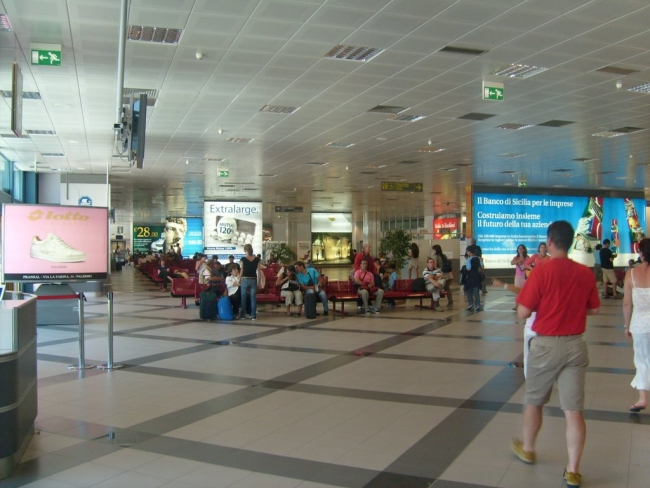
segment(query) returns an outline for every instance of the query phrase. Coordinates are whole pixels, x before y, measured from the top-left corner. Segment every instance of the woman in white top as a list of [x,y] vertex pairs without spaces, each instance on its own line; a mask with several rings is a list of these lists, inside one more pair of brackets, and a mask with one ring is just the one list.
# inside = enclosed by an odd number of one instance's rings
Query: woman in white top
[[641,260],[641,264],[627,271],[625,278],[623,310],[625,325],[625,335],[633,339],[634,357],[634,363],[636,370],[636,374],[630,385],[638,391],[638,400],[629,408],[630,412],[636,413],[646,408],[648,391],[650,387],[650,259],[650,238],[643,238],[639,244],[639,252]]

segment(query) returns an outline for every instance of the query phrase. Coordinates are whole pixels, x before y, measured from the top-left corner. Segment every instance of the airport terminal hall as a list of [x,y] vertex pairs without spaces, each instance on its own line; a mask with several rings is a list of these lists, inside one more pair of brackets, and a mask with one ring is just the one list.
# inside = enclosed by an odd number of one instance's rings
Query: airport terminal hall
[[650,258],[648,169],[650,165],[650,0],[0,0],[0,488],[650,488]]

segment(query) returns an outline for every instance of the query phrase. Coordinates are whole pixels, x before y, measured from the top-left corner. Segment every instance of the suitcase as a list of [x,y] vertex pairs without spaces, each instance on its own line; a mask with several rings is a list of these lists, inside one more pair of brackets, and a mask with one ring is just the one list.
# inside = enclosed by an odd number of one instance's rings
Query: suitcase
[[200,319],[203,320],[213,320],[217,318],[217,295],[210,291],[204,291],[199,295],[200,301],[199,307]]
[[304,301],[305,317],[309,319],[315,319],[317,315],[316,312],[316,293],[309,293],[304,296]]
[[122,271],[122,266],[123,266],[122,262],[116,262],[116,271]]
[[218,304],[218,313],[220,320],[230,321],[234,320],[234,316],[231,302],[229,296],[224,296],[219,299]]

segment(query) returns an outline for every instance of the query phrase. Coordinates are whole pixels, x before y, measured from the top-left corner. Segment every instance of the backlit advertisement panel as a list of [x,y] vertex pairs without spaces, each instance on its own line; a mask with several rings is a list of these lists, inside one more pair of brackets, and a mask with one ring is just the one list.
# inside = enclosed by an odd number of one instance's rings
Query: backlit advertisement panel
[[533,195],[511,194],[474,193],[474,236],[481,247],[486,266],[492,268],[508,268],[519,244],[527,246],[529,256],[535,253],[539,244],[546,241],[546,232],[549,224],[557,220],[567,220],[575,229],[574,239],[569,254],[572,259],[588,266],[594,266],[593,252],[596,244],[610,238],[612,251],[617,255],[614,266],[627,266],[628,259],[637,259],[638,243],[645,235],[646,221],[645,200],[620,197]]
[[433,226],[434,232],[433,239],[450,239],[458,237],[458,223],[459,219],[456,217],[449,218],[435,218],[433,221]]
[[261,254],[263,241],[262,222],[263,202],[238,202],[216,201],[204,201],[204,246],[206,254],[218,254],[221,260],[231,254],[235,256],[236,261],[244,256],[244,245],[251,244],[253,248],[254,254]]
[[312,262],[320,264],[327,264],[350,263],[355,258],[352,254],[352,213],[311,213],[311,256]]
[[107,208],[93,207],[5,204],[3,208],[2,231],[3,252],[2,257],[3,281],[46,282],[84,281],[108,278],[108,212]]

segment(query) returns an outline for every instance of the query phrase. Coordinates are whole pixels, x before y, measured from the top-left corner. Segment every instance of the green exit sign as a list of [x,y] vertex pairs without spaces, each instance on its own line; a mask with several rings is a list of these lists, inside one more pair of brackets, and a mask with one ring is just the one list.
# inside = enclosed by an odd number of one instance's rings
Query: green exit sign
[[229,177],[229,170],[219,170],[218,175],[220,177]]
[[487,82],[483,81],[483,89],[482,96],[483,100],[490,100],[503,101],[504,99],[505,92],[503,83],[493,82]]
[[61,51],[51,50],[31,49],[31,65],[37,65],[61,66]]

